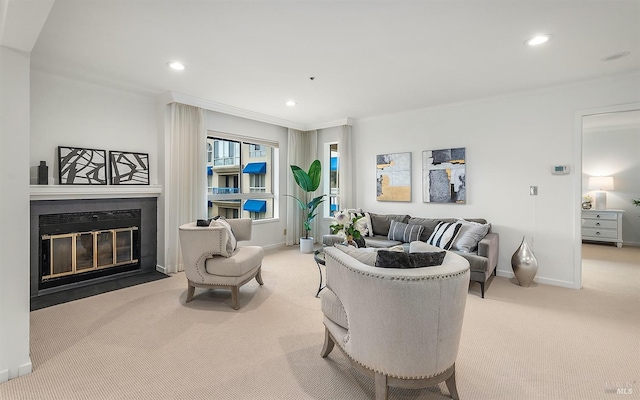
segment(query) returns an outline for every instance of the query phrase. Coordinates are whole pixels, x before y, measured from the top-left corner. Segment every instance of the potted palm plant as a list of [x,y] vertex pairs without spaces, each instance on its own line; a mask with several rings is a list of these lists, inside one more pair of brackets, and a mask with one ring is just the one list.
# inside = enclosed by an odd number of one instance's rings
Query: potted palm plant
[[311,229],[311,224],[317,213],[317,207],[323,202],[326,195],[322,195],[312,198],[312,194],[316,191],[319,186],[321,177],[321,165],[319,160],[316,160],[311,163],[308,172],[295,165],[290,166],[296,183],[304,192],[303,200],[293,195],[286,195],[295,199],[303,214],[303,229],[305,236],[300,239],[300,251],[304,253],[311,253],[313,250],[313,237],[308,236]]

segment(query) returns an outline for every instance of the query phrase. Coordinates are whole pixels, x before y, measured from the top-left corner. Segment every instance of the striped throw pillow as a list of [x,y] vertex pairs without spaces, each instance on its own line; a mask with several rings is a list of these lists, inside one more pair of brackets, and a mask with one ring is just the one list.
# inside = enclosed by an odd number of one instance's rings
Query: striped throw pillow
[[440,222],[435,228],[428,240],[427,243],[441,248],[446,250],[450,249],[460,231],[462,224],[455,222],[447,223],[449,222]]
[[411,225],[393,220],[391,220],[389,232],[387,236],[389,240],[394,240],[403,242],[408,243],[419,240],[421,234],[425,226],[419,225]]

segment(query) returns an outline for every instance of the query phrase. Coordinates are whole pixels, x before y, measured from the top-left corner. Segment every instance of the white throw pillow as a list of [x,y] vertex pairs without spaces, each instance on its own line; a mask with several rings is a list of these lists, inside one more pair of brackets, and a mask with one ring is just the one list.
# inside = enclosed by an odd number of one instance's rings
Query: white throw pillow
[[475,222],[460,219],[456,221],[462,225],[458,235],[452,246],[453,249],[460,251],[469,253],[475,251],[478,245],[478,243],[488,232],[490,228],[490,224],[482,224]]
[[217,226],[225,228],[227,231],[227,238],[224,249],[221,249],[221,255],[227,257],[231,257],[237,246],[237,241],[229,223],[225,220],[221,218],[211,221],[210,226]]
[[355,217],[362,217],[358,221],[358,223],[364,225],[366,230],[365,234],[362,236],[369,237],[373,236],[373,232],[371,222],[370,214],[360,209],[355,210],[353,209],[348,210],[351,220]]
[[446,250],[450,249],[458,234],[462,225],[457,222],[452,223],[441,221],[435,228],[428,240],[427,243],[441,248]]

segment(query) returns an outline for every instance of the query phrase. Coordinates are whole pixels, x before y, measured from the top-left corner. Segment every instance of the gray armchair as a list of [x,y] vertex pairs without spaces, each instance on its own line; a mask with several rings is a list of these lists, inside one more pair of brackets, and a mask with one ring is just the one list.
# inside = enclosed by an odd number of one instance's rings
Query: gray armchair
[[[227,229],[223,226],[212,226],[200,227],[194,222],[179,226],[179,236],[185,272],[188,284],[188,289],[186,302],[190,302],[193,298],[196,287],[210,289],[231,289],[232,305],[236,311],[239,307],[239,288],[254,278],[262,286],[261,267],[264,251],[260,246],[239,246],[234,249],[228,245],[230,237]],[[229,223],[236,241],[251,240],[252,220],[248,218],[225,220]]]
[[326,247],[325,253],[327,284],[321,299],[321,308],[324,315],[325,343],[320,356],[327,357],[336,344],[347,356],[353,366],[374,380],[377,400],[387,399],[389,386],[407,388],[422,388],[445,382],[453,399],[458,399],[455,377],[455,364],[457,356],[470,275],[469,262],[462,257],[447,251],[443,264],[439,266],[409,269],[393,269],[370,266],[359,261],[335,247]]

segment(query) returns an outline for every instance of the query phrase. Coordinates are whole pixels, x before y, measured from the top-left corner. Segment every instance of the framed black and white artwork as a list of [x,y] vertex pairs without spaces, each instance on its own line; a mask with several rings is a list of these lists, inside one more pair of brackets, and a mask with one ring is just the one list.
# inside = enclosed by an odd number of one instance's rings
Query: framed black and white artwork
[[58,167],[59,185],[107,185],[106,168],[106,151],[104,150],[62,146],[58,146]]
[[466,152],[465,148],[451,148],[449,149],[431,150],[423,152],[423,202],[432,203],[447,203],[466,204]]
[[149,185],[149,155],[146,153],[142,153],[119,151],[109,151],[110,167],[110,183],[113,185]]

